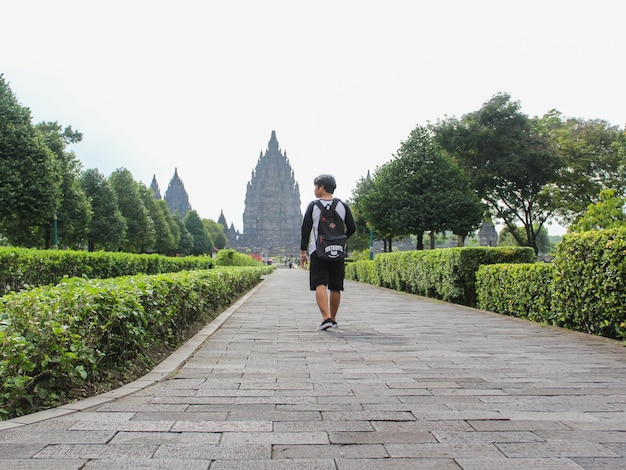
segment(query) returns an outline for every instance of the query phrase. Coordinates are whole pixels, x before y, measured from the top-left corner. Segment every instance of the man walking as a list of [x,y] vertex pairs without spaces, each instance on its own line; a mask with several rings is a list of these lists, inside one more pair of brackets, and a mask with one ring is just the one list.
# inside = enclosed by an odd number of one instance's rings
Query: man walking
[[[322,212],[319,206],[318,201],[328,210],[335,199],[333,195],[336,188],[336,181],[332,175],[325,174],[314,178],[314,194],[316,199],[310,202],[305,213],[301,231],[300,262],[302,266],[310,262],[309,271],[310,289],[316,292],[316,301],[323,318],[322,323],[318,326],[318,330],[326,330],[332,327],[337,327],[336,317],[344,287],[345,264],[342,257],[336,260],[321,259],[316,252],[318,236],[318,228]],[[345,229],[345,236],[350,237],[356,230],[356,225],[349,206],[339,199],[334,209],[343,222]]]

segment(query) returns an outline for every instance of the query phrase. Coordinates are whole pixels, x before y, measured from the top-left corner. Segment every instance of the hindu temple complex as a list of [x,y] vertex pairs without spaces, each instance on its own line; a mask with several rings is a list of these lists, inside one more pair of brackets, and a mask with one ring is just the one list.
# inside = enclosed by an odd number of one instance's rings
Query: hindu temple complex
[[[223,225],[228,247],[243,252],[257,253],[264,257],[295,257],[298,253],[302,220],[301,203],[299,188],[285,150],[281,150],[273,130],[266,150],[261,152],[256,165],[251,174],[251,178],[247,185],[243,218],[243,232],[238,231],[232,223],[228,225],[225,215],[221,212],[217,222]],[[168,186],[164,199],[172,213],[178,212],[182,218],[191,208],[184,185],[176,170]],[[155,176],[150,184],[156,199],[161,199],[161,193]]]

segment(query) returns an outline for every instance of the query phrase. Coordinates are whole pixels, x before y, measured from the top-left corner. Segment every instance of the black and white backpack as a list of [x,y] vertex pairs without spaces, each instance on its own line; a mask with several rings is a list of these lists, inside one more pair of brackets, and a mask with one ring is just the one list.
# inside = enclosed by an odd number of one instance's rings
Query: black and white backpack
[[335,198],[331,203],[324,205],[319,199],[315,203],[321,211],[318,226],[316,244],[316,253],[319,259],[329,261],[343,261],[347,254],[346,248],[347,238],[345,231],[345,225],[341,216],[337,213],[336,208],[340,200]]

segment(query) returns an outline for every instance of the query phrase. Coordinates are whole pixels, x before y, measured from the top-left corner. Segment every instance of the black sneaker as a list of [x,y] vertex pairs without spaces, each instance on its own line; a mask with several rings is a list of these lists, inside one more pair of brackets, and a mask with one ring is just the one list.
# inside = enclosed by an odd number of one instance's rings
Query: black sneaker
[[332,323],[332,328],[336,328],[338,327],[338,323],[337,322],[333,320]]
[[333,326],[333,321],[329,318],[325,320],[316,328],[319,330],[325,330]]

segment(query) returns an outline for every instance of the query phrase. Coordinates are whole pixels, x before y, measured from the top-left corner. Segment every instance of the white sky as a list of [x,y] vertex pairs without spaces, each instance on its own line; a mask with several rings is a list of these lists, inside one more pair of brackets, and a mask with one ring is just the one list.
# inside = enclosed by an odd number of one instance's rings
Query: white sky
[[331,172],[338,180],[337,196],[347,200],[359,179],[389,160],[416,125],[476,111],[497,92],[506,92],[521,103],[523,112],[534,117],[556,108],[566,116],[604,119],[615,125],[626,126],[626,88],[624,84],[624,59],[626,55],[625,3],[621,0],[431,1],[407,0],[321,0],[307,3],[295,0],[177,1],[110,0],[105,2],[4,0],[0,22],[0,71],[22,105],[30,108],[35,123],[45,120],[71,126],[84,134],[83,142],[72,147],[85,168],[97,168],[106,175],[123,166],[147,186],[155,174],[163,195],[176,167],[193,206],[203,218],[217,219],[221,211],[241,231],[246,187],[261,152],[265,152],[272,130],[276,131],[281,149],[285,150],[300,186],[303,209],[312,197],[312,180],[317,174]]

